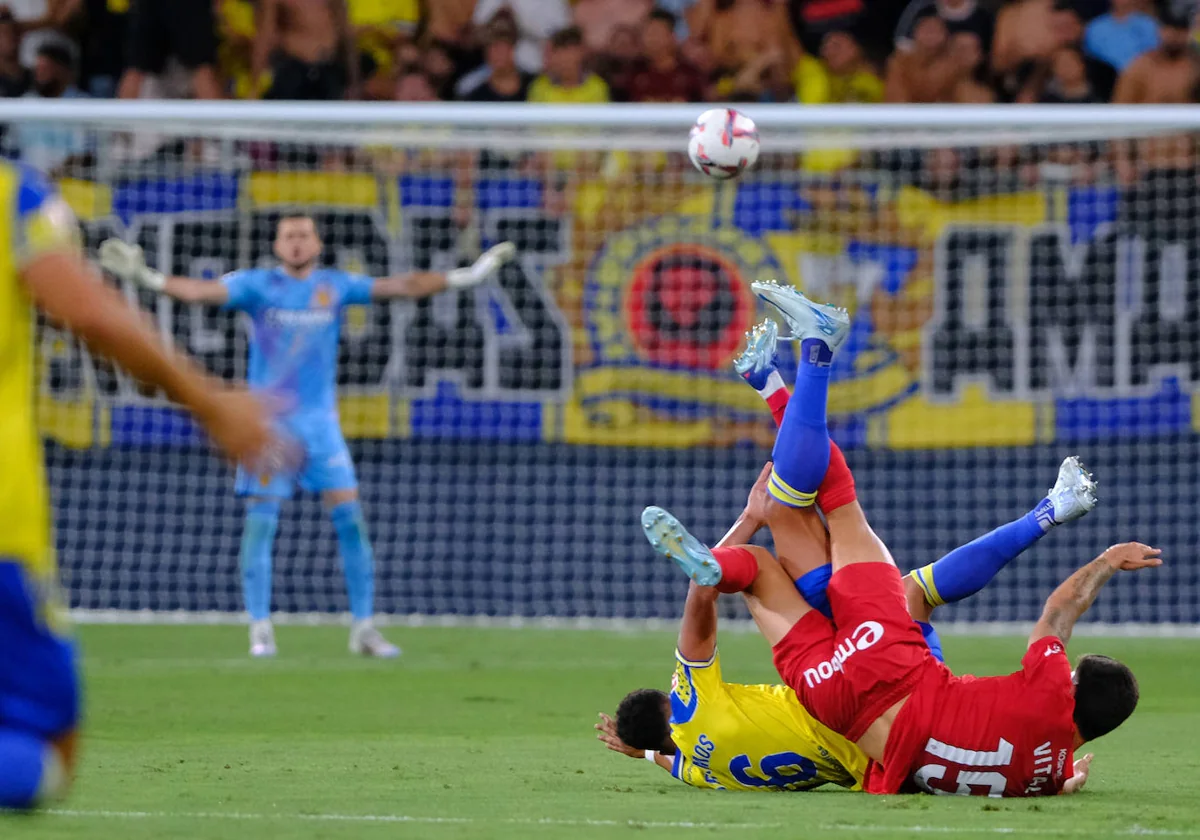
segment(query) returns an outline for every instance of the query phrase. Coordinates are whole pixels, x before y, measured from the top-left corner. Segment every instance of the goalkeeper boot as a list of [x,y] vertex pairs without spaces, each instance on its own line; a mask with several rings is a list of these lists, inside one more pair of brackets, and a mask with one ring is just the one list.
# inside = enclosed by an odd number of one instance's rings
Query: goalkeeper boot
[[734,360],[733,365],[738,374],[757,390],[761,391],[767,384],[768,376],[777,370],[778,364],[776,354],[776,349],[778,338],[778,325],[774,320],[766,319],[746,333],[746,346]]
[[792,332],[787,338],[798,341],[813,338],[823,341],[831,352],[835,352],[845,340],[850,331],[850,318],[847,310],[827,304],[819,304],[810,300],[794,288],[771,281],[752,283],[752,289],[759,298],[772,305],[782,313]]
[[722,580],[722,569],[710,550],[686,530],[674,516],[662,508],[650,506],[643,511],[641,518],[642,527],[647,539],[656,551],[673,560],[690,579],[702,586],[714,586]]
[[397,646],[387,641],[375,627],[370,619],[356,621],[352,624],[349,641],[349,652],[371,658],[391,659],[399,657],[402,650]]
[[267,658],[276,656],[277,650],[274,634],[273,626],[269,620],[253,621],[249,628],[250,644],[250,656],[257,658]]
[[1054,525],[1061,524],[1080,518],[1095,508],[1098,500],[1097,491],[1097,482],[1078,456],[1069,456],[1062,462],[1055,485],[1049,490],[1046,497],[1051,507],[1049,514]]

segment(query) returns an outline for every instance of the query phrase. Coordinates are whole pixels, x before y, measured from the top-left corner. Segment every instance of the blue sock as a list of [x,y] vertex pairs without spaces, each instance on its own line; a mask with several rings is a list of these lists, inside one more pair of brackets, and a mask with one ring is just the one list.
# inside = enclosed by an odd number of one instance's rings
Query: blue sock
[[1053,524],[1048,514],[1051,502],[1044,498],[1034,509],[1021,518],[1002,526],[954,550],[935,562],[913,571],[911,575],[924,591],[927,602],[935,606],[962,600],[981,590],[1010,562],[1040,538]]
[[0,729],[0,809],[28,809],[35,805],[43,773],[47,744],[35,735],[12,729]]
[[805,339],[801,344],[795,390],[789,403],[777,435],[772,457],[774,464],[768,487],[770,494],[781,503],[790,507],[809,507],[815,502],[817,491],[825,476],[829,464],[830,446],[826,420],[827,400],[832,352],[824,342],[818,339]]
[[919,621],[914,622],[919,626],[932,655],[939,661],[944,662],[944,655],[941,640],[936,630],[930,623]]
[[261,621],[270,617],[272,574],[272,548],[278,524],[280,505],[279,500],[260,500],[249,503],[246,515],[240,553],[240,558],[245,605],[252,621]]
[[367,533],[365,520],[359,503],[355,501],[338,505],[331,510],[330,514],[338,539],[352,617],[356,620],[369,619],[374,613],[374,579],[373,554]]
[[832,573],[832,564],[826,563],[816,568],[811,570],[795,580],[795,586],[808,604],[828,618],[832,619],[832,613],[827,594],[827,589]]

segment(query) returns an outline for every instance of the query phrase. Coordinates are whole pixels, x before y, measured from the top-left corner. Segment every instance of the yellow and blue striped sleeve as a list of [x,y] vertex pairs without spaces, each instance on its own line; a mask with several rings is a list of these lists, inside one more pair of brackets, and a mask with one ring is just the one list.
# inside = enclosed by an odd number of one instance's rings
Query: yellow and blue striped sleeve
[[13,231],[13,244],[17,268],[22,269],[38,257],[50,252],[65,250],[78,250],[80,246],[79,228],[73,212],[48,179],[34,168],[24,165],[17,165],[19,181],[16,193],[16,210]]

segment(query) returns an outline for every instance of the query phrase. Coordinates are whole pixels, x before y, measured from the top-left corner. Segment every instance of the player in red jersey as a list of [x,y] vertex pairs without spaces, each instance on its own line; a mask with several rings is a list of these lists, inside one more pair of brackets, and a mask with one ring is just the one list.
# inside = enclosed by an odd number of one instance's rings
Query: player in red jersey
[[[697,583],[728,592],[744,591],[757,624],[772,645],[777,670],[817,719],[854,742],[875,761],[865,787],[874,794],[913,791],[999,796],[1030,796],[1074,791],[1085,781],[1089,756],[1075,763],[1074,750],[1114,729],[1132,713],[1138,697],[1136,680],[1126,666],[1106,657],[1084,656],[1073,673],[1064,650],[1074,625],[1115,572],[1161,565],[1160,551],[1134,542],[1113,547],[1073,575],[1052,594],[1034,631],[1020,671],[1005,677],[956,677],[933,657],[907,610],[904,586],[888,550],[871,529],[856,500],[825,512],[832,546],[833,573],[828,592],[833,622],[811,608],[797,593],[790,578],[766,550],[751,546],[707,550],[662,509],[648,508],[642,524],[655,548],[674,559]],[[796,397],[789,404],[775,449],[770,491],[776,503],[766,514],[780,555],[812,549],[798,527],[830,463],[825,407],[829,363],[849,328],[845,313],[812,304],[796,291],[771,284],[755,284],[756,293],[783,311],[801,345]]]

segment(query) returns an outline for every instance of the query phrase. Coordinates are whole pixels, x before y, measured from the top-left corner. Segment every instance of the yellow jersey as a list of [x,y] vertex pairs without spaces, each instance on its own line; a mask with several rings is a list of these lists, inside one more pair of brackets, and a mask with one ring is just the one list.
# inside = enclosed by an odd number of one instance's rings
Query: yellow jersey
[[56,570],[51,530],[50,507],[35,416],[34,359],[35,314],[19,273],[38,256],[54,250],[77,247],[77,227],[70,210],[43,176],[29,168],[0,160],[0,296],[0,452],[4,453],[0,477],[0,561],[18,561],[37,580],[51,579]]
[[548,75],[540,75],[531,83],[526,100],[532,103],[570,104],[601,104],[610,102],[610,94],[608,86],[600,77],[593,74],[587,74],[579,85],[571,87],[556,84]]
[[676,652],[677,663],[670,696],[672,737],[677,749],[671,774],[693,787],[720,789],[787,791],[811,789],[829,783],[859,790],[869,759],[854,745],[823,725],[802,707],[792,689],[779,685],[742,685],[723,682],[717,653],[707,662],[691,662]]

